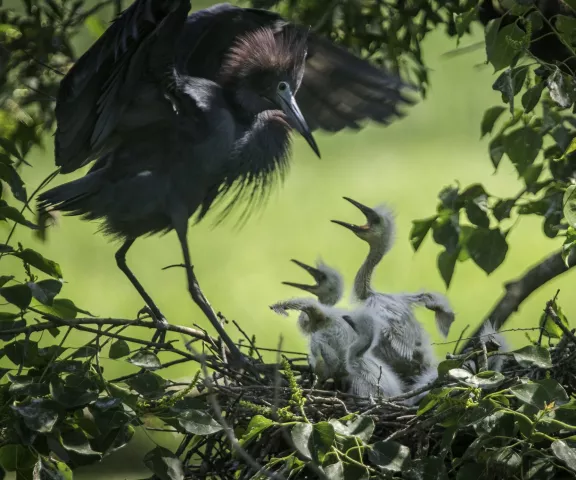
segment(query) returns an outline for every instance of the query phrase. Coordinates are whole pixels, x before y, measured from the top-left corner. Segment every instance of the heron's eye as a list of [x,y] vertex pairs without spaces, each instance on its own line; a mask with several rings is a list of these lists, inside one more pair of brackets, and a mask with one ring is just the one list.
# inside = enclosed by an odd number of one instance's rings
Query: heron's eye
[[285,92],[289,90],[289,86],[287,82],[282,81],[282,82],[279,83],[277,88],[279,92]]

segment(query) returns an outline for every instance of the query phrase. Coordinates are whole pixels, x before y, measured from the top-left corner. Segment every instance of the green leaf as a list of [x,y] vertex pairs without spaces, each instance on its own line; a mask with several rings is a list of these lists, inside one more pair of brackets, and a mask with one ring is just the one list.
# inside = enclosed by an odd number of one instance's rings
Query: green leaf
[[384,470],[390,472],[399,472],[403,471],[410,460],[410,450],[409,448],[394,441],[378,441],[372,445],[368,453],[370,461]]
[[309,449],[312,455],[312,459],[320,466],[323,462],[325,457],[330,451],[335,440],[335,433],[333,425],[328,422],[320,422],[313,425],[312,432],[309,443]]
[[324,472],[328,480],[345,480],[344,470],[344,466],[342,462],[338,461],[338,462],[332,464],[324,468]]
[[367,444],[372,436],[375,428],[375,424],[372,418],[367,416],[359,415],[355,420],[351,422],[347,425],[348,429],[348,434],[359,437],[363,443]]
[[483,200],[479,197],[473,201],[468,201],[465,208],[468,219],[473,224],[483,228],[488,228],[490,224],[489,218],[487,214],[486,195]]
[[467,463],[463,465],[459,468],[456,476],[456,480],[484,480],[484,473],[483,469],[479,468],[478,463],[474,462],[475,463]]
[[43,272],[55,278],[62,278],[62,273],[59,265],[55,262],[51,260],[47,259],[37,252],[31,249],[27,248],[20,252],[15,252],[13,255],[21,259],[25,262]]
[[58,413],[56,405],[52,400],[33,398],[26,403],[13,404],[11,407],[24,421],[27,427],[34,431],[42,433],[47,433],[51,432],[58,419]]
[[11,220],[17,223],[25,226],[34,230],[38,228],[36,224],[26,219],[22,213],[17,209],[10,206],[6,205],[4,206],[0,206],[0,220],[2,219]]
[[24,310],[29,306],[32,299],[32,293],[30,289],[27,285],[12,285],[14,286],[4,287],[0,288],[0,295],[6,300],[10,303],[15,305],[22,310]]
[[548,77],[546,81],[551,99],[562,108],[567,108],[571,106],[574,100],[574,96],[575,96],[573,83],[569,77],[565,77],[557,66],[553,74]]
[[522,104],[526,113],[530,112],[537,106],[544,88],[546,86],[545,82],[540,82],[532,87],[526,90],[522,97]]
[[566,405],[569,401],[569,397],[566,392],[564,388],[555,380],[551,378],[546,378],[544,379],[536,380],[533,382],[539,385],[547,391],[548,397],[550,401],[554,401],[557,406]]
[[504,136],[503,143],[505,151],[508,156],[520,175],[535,161],[542,146],[542,137],[540,133],[528,126],[524,126],[515,130]]
[[18,160],[22,162],[26,163],[23,157],[18,150],[14,142],[9,139],[0,136],[0,146],[4,149],[6,153],[14,157]]
[[0,162],[0,179],[5,181],[10,187],[15,198],[22,202],[27,202],[27,195],[24,183],[17,172],[12,165]]
[[560,440],[555,440],[551,445],[551,449],[554,455],[566,465],[571,470],[576,472],[576,449],[569,447],[564,441]]
[[505,219],[510,218],[511,211],[515,204],[515,199],[507,199],[505,200],[500,200],[494,205],[493,210],[493,214],[498,221],[500,222]]
[[101,453],[97,452],[93,450],[85,433],[81,429],[78,428],[70,430],[61,433],[60,438],[61,443],[66,451],[71,451],[80,455],[87,456],[96,456],[100,458],[102,457]]
[[39,470],[40,476],[39,478],[45,478],[51,480],[73,480],[73,474],[71,469],[64,463],[53,459],[48,457],[41,456],[40,461],[40,466]]
[[532,406],[540,410],[544,409],[552,400],[549,395],[546,389],[537,383],[522,383],[524,384],[517,385],[510,388],[511,393],[522,402]]
[[522,88],[525,81],[528,69],[526,66],[523,66],[512,69],[507,69],[497,78],[492,87],[495,90],[501,92],[503,101],[509,104],[511,114],[514,114],[514,98]]
[[576,228],[576,185],[570,185],[566,190],[563,197],[563,210],[564,216],[572,228]]
[[485,111],[482,119],[481,126],[481,138],[487,134],[491,133],[493,129],[495,124],[498,119],[506,109],[505,107],[501,106],[493,106]]
[[28,286],[31,292],[33,297],[41,303],[45,305],[52,305],[55,297],[60,293],[62,286],[62,282],[57,280],[47,279],[35,283],[31,282],[27,282],[27,286]]
[[498,228],[494,229],[488,229],[478,228],[469,236],[466,247],[472,260],[489,275],[497,268],[501,265],[505,258],[508,250],[508,245],[502,233]]
[[[511,65],[512,61],[517,54],[522,50],[524,42],[529,41],[527,34],[514,23],[500,28],[496,33],[494,41],[489,46],[489,35],[493,34],[487,31],[486,38],[487,59],[493,65],[495,72]],[[487,27],[491,30],[499,27],[499,22],[497,26],[493,23]]]
[[503,136],[504,135],[500,134],[494,138],[489,144],[489,152],[491,160],[495,169],[497,169],[505,151],[505,148],[503,144]]
[[179,458],[167,449],[162,447],[157,447],[146,454],[143,461],[147,468],[148,468],[157,476],[162,480],[184,480],[184,471],[182,463]]
[[425,238],[428,232],[436,220],[437,216],[434,216],[429,218],[421,220],[416,220],[412,222],[412,228],[410,234],[410,242],[415,252],[417,251]]
[[161,367],[161,363],[157,355],[150,351],[144,350],[140,350],[127,360],[129,362],[136,366],[150,370],[154,370]]
[[309,443],[312,433],[312,425],[309,423],[300,422],[293,426],[291,433],[291,437],[296,449],[307,459],[312,459],[312,454],[309,448]]
[[193,409],[179,413],[178,418],[179,423],[186,432],[196,435],[210,435],[222,430],[222,426],[216,421],[206,412],[199,410],[191,410]]
[[121,358],[130,354],[130,348],[127,342],[121,339],[120,339],[113,342],[110,347],[109,352],[109,358],[114,359]]
[[10,472],[20,471],[28,469],[34,466],[36,462],[36,457],[28,449],[21,445],[11,444],[0,447],[0,464],[5,471]]
[[57,377],[50,382],[50,392],[54,400],[66,408],[72,408],[83,407],[97,400],[99,394],[99,390],[97,385],[85,378],[78,387],[68,385],[69,380],[72,375],[67,376],[67,384]]
[[437,262],[438,269],[447,288],[449,288],[453,275],[456,262],[458,258],[458,253],[449,253],[445,250],[438,255]]
[[35,308],[45,313],[53,315],[59,318],[66,319],[72,319],[76,318],[78,313],[82,313],[90,316],[94,316],[93,314],[76,306],[72,300],[59,298],[53,301],[52,305],[46,306],[41,305]]
[[142,395],[149,398],[154,397],[163,392],[166,381],[160,376],[149,371],[145,371],[125,381],[125,383],[131,388]]
[[243,446],[260,435],[263,431],[276,424],[277,423],[261,415],[255,415],[250,421],[247,427],[245,432],[240,440],[240,444]]
[[29,340],[17,340],[4,346],[4,352],[11,362],[17,365],[22,365],[25,367],[30,367],[34,366],[38,355],[38,346],[37,342]]
[[552,368],[552,365],[549,351],[545,348],[541,346],[532,345],[531,344],[509,353],[512,353],[517,363],[523,367],[536,366],[542,368]]

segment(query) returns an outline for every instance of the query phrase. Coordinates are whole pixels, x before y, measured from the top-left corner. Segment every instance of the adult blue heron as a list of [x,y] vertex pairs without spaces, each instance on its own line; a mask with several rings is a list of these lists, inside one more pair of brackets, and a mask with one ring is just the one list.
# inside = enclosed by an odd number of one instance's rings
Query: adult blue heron
[[56,108],[55,161],[64,175],[97,160],[85,176],[42,193],[38,201],[41,209],[53,208],[91,220],[103,220],[103,231],[124,241],[116,254],[117,263],[147,304],[159,329],[167,324],[164,316],[126,264],[126,254],[138,237],[175,230],[181,244],[190,294],[236,358],[242,357],[200,289],[193,270],[187,242],[187,223],[194,214],[199,222],[215,202],[232,193],[224,213],[242,197],[250,199],[249,206],[260,203],[274,180],[286,172],[290,150],[290,131],[295,128],[319,155],[312,133],[316,127],[335,132],[347,127],[356,128],[364,118],[387,124],[396,113],[399,103],[410,103],[402,94],[403,82],[363,61],[342,49],[271,12],[222,4],[189,15],[190,0],[137,0],[125,10],[78,61],[61,82]]
[[389,294],[375,291],[372,286],[372,275],[375,268],[392,246],[395,233],[395,222],[392,212],[383,205],[373,209],[344,196],[344,198],[358,208],[366,216],[367,224],[360,226],[336,220],[332,221],[345,227],[369,244],[369,253],[357,273],[354,284],[355,297],[364,305],[373,308],[382,322],[379,334],[380,339],[374,353],[384,361],[390,364],[403,380],[410,384],[419,375],[437,363],[435,355],[428,334],[416,318],[412,309],[414,305],[422,305],[434,311],[437,327],[444,336],[448,334],[450,326],[454,320],[454,314],[445,296],[432,292],[425,292],[413,294]]

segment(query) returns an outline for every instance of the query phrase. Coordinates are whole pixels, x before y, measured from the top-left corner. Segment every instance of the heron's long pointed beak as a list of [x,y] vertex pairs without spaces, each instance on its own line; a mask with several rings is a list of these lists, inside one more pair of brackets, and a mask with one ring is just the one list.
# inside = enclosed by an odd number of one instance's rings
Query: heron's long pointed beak
[[315,140],[307,123],[297,104],[294,96],[288,87],[283,91],[277,93],[280,100],[280,105],[283,111],[292,123],[294,127],[304,138],[319,158],[321,158],[320,152]]

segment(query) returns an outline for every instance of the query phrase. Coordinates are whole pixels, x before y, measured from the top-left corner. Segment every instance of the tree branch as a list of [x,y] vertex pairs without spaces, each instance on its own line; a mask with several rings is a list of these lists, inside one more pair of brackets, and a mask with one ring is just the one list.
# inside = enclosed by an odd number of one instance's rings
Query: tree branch
[[[573,250],[567,259],[568,267],[562,258],[561,250],[551,255],[541,262],[534,266],[518,279],[504,285],[505,289],[505,293],[484,320],[478,327],[472,336],[472,339],[478,337],[483,326],[486,322],[491,321],[496,331],[500,331],[511,315],[516,312],[523,301],[539,288],[556,277],[564,273],[576,265],[576,255]],[[472,346],[472,342],[470,339],[460,351],[462,351]]]

